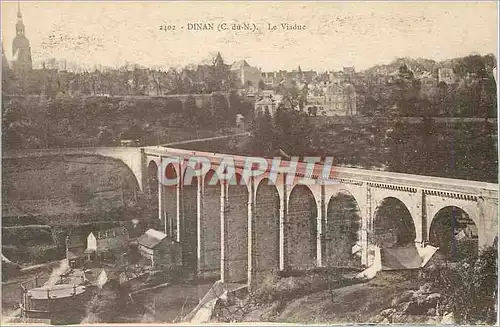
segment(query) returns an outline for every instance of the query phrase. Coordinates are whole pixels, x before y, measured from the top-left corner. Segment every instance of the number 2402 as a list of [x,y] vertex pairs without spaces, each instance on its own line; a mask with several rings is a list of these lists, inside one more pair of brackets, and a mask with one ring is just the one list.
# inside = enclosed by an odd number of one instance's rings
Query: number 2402
[[160,25],[160,28],[158,28],[162,31],[174,31],[175,29],[175,25]]

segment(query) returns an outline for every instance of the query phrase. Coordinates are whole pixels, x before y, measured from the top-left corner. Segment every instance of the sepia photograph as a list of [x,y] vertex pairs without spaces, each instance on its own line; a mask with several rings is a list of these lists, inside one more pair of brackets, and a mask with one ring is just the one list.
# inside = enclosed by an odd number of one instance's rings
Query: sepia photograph
[[1,325],[180,324],[257,324],[342,325],[353,324],[458,325],[498,325],[498,95],[499,5],[497,1],[414,2],[388,1],[1,1],[2,60],[1,189]]

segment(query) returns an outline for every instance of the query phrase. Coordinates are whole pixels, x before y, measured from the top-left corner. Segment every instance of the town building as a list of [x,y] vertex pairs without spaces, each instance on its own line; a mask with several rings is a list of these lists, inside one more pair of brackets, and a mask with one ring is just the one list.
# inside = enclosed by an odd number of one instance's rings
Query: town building
[[343,71],[340,71],[336,72],[330,72],[329,75],[329,82],[334,84],[338,84],[342,83],[346,81],[346,77]]
[[149,229],[142,236],[138,238],[138,249],[144,259],[153,267],[177,264],[179,257],[178,254],[178,244],[176,244],[164,233],[153,229]]
[[429,88],[429,89],[437,86],[437,80],[434,74],[434,77],[433,74],[429,72],[425,72],[421,74],[420,74],[417,76],[416,77],[420,82],[423,88]]
[[453,84],[457,82],[455,75],[453,72],[454,71],[450,68],[439,68],[438,71],[438,83],[444,82],[445,83],[449,85],[449,84]]
[[85,252],[93,258],[102,261],[114,261],[120,258],[123,254],[127,252],[129,243],[129,237],[127,229],[124,227],[116,227],[108,230],[98,231],[95,235],[92,231],[87,238],[87,248]]
[[290,71],[282,70],[271,72],[265,72],[261,73],[262,79],[264,83],[267,87],[275,88],[281,85],[286,87],[290,87],[298,83],[306,83],[310,84],[316,79],[318,75],[316,71],[310,70],[306,71],[302,71],[300,65],[297,70]]
[[66,258],[68,262],[68,267],[75,268],[79,266],[83,265],[86,259],[86,246],[85,242],[80,235],[75,235],[73,234],[66,237]]
[[25,35],[25,26],[23,22],[22,15],[19,2],[18,3],[18,7],[16,29],[16,35],[13,41],[12,46],[13,59],[12,62],[12,67],[16,73],[20,74],[24,74],[32,70],[32,63],[31,50],[29,41]]
[[310,115],[317,116],[353,116],[357,114],[356,101],[356,92],[353,85],[344,83],[329,83],[323,90],[322,95],[308,95],[305,109]]
[[259,100],[255,102],[255,110],[254,112],[256,117],[259,115],[263,115],[267,110],[271,116],[272,117],[276,114],[276,110],[277,110],[282,100],[282,95],[272,94],[270,95],[262,96]]
[[287,71],[281,70],[280,71],[268,72],[263,72],[262,75],[264,84],[268,87],[273,88],[274,88],[281,84],[285,82],[287,75]]
[[243,115],[239,114],[237,114],[236,117],[236,128],[242,131],[246,130],[245,129],[245,117]]
[[346,76],[353,77],[355,74],[356,73],[355,68],[356,67],[352,66],[350,67],[343,67],[343,72]]
[[259,83],[262,79],[262,75],[261,71],[257,68],[249,65],[246,60],[241,60],[233,63],[231,67],[231,71],[236,77],[240,85],[246,88],[253,88],[258,89]]

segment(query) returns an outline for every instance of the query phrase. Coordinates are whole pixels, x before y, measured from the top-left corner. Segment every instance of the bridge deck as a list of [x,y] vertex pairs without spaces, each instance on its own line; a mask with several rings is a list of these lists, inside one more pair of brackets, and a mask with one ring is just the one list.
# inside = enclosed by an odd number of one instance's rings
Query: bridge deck
[[[408,187],[422,188],[469,193],[494,193],[489,196],[496,196],[498,189],[498,184],[494,183],[429,176],[390,172],[355,168],[339,167],[331,167],[334,179],[348,179],[376,183],[384,183],[395,184]],[[161,147],[144,147],[145,154],[154,155],[187,157],[196,156],[209,158],[212,163],[218,163],[224,158],[231,157],[234,161],[236,168],[244,168],[246,157],[237,155],[214,153],[199,151],[195,151],[159,146]],[[306,163],[298,163],[297,171],[305,171]],[[324,165],[318,164],[314,171],[322,172]],[[268,167],[272,167],[272,159],[267,158],[268,163]],[[282,160],[282,165],[286,167],[288,161]],[[278,172],[278,170],[272,169],[268,170],[272,172]],[[311,176],[315,179],[319,176]]]

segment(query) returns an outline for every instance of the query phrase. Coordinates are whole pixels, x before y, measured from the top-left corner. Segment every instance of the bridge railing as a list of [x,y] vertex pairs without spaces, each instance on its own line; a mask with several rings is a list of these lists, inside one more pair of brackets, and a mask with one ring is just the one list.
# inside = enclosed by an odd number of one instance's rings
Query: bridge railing
[[[439,177],[390,172],[384,171],[342,167],[334,166],[325,168],[330,172],[329,176],[324,175],[325,165],[321,163],[316,164],[310,176],[306,175],[308,162],[297,162],[297,174],[300,175],[315,178],[348,179],[367,182],[395,184],[412,187],[442,190],[453,190],[454,192],[477,193],[483,191],[487,193],[498,194],[498,184],[485,182],[455,179]],[[194,156],[208,158],[213,165],[217,165],[225,158],[231,158],[236,168],[244,169],[249,157],[237,155],[206,152],[164,147],[144,147],[144,152],[149,155],[176,156],[188,159]],[[268,172],[282,172],[278,167],[289,167],[291,161],[285,160],[280,161],[278,166],[273,165],[273,158],[264,158],[267,162]]]

